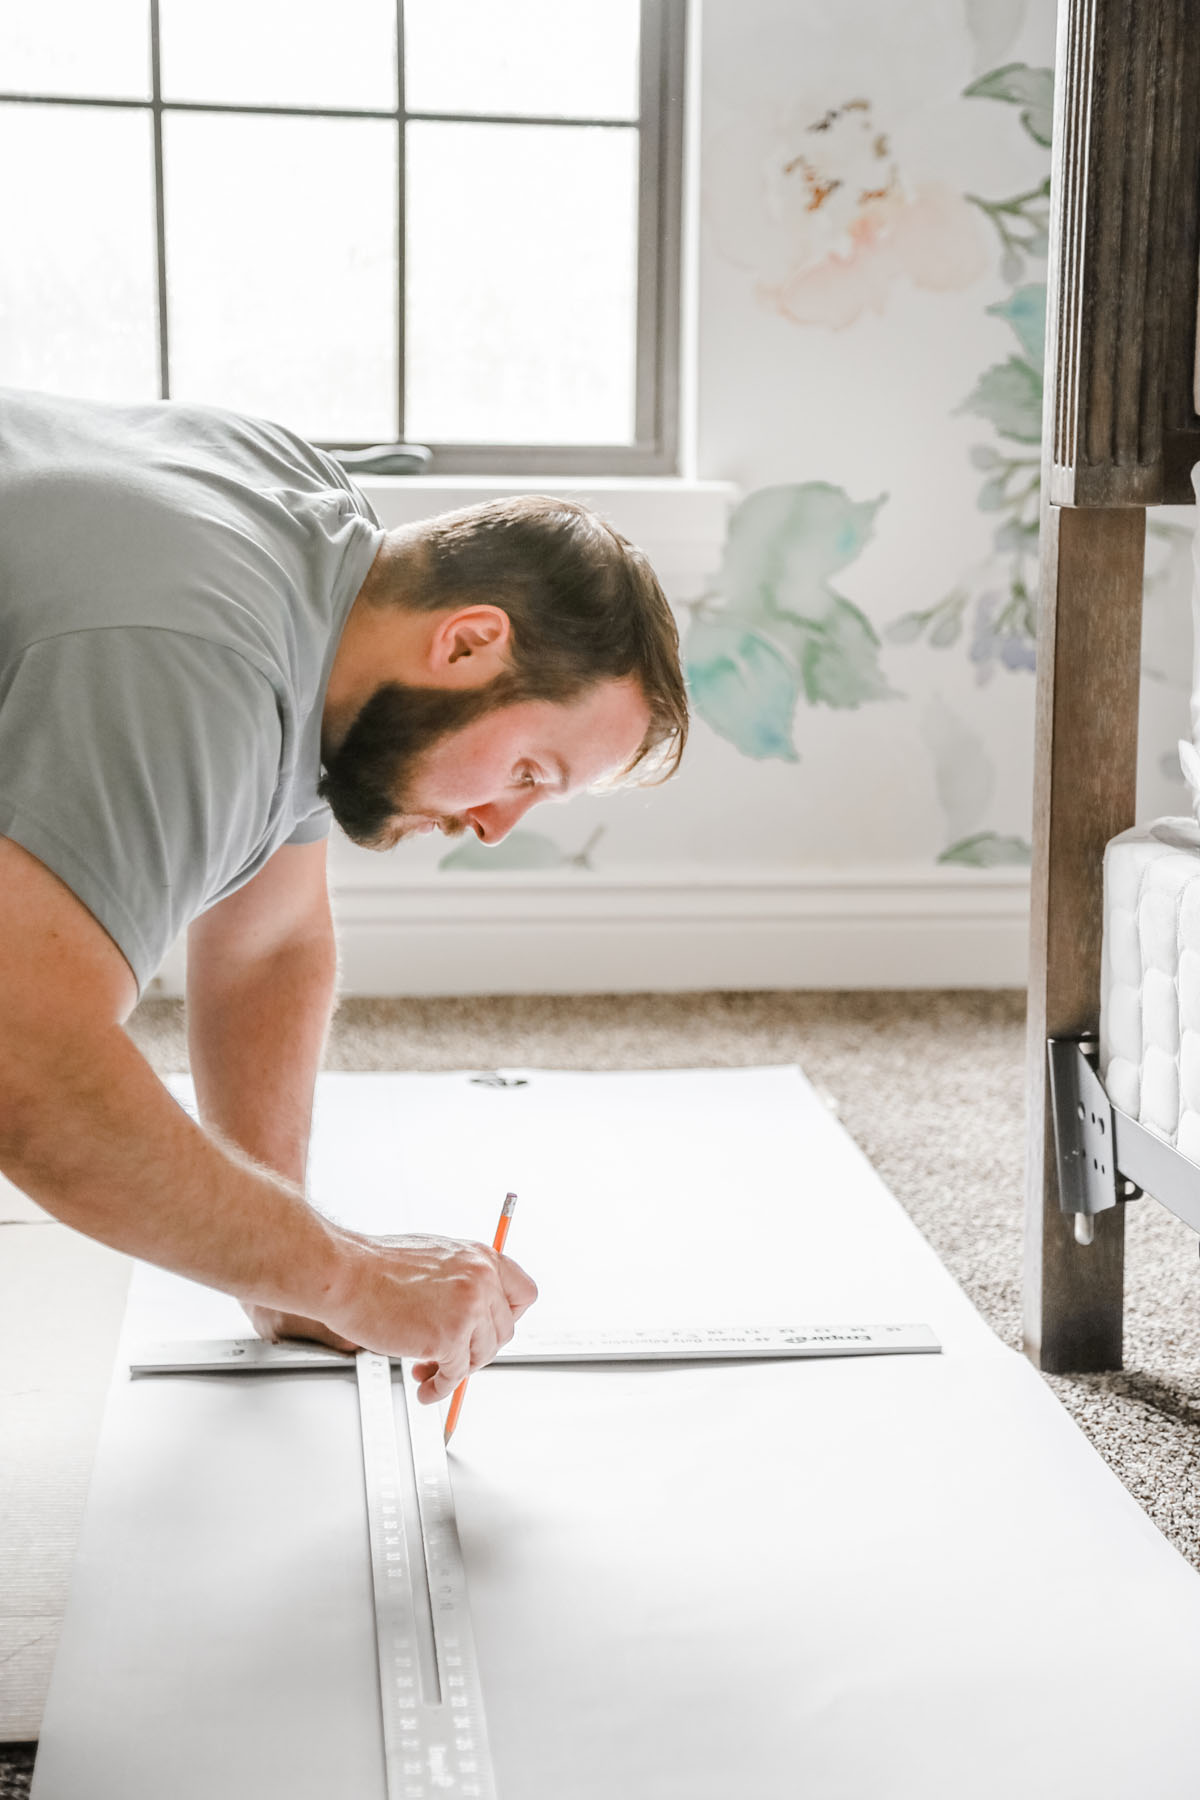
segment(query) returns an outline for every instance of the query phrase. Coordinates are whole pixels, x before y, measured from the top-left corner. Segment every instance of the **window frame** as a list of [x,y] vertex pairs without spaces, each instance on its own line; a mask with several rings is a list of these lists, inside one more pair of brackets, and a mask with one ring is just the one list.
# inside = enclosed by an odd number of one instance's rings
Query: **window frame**
[[[83,106],[144,112],[151,119],[154,187],[159,398],[170,399],[170,314],[167,267],[163,121],[166,112],[393,120],[398,133],[397,416],[404,438],[405,330],[405,175],[406,127],[409,120],[530,126],[548,130],[585,125],[638,131],[638,184],[634,439],[628,444],[534,444],[430,443],[429,475],[573,475],[644,476],[676,474],[679,455],[682,203],[687,0],[640,0],[639,106],[636,121],[409,111],[405,104],[403,0],[396,0],[397,104],[393,110],[164,100],[161,89],[159,0],[149,0],[150,93],[146,99],[0,91],[0,103]],[[327,449],[365,449],[371,440],[362,439],[320,444]]]

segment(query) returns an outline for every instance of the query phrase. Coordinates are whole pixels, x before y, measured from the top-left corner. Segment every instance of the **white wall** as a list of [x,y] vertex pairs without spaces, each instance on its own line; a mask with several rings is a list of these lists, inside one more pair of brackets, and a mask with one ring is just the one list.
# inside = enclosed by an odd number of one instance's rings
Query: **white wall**
[[[340,843],[334,858],[347,987],[381,993],[794,986],[998,985],[1023,982],[1032,752],[1033,610],[1020,604],[1020,582],[1034,587],[1036,497],[1037,431],[1044,245],[1036,240],[1050,153],[1043,140],[1055,17],[1050,0],[704,0],[693,33],[686,400],[688,481],[543,483],[585,493],[649,551],[681,620],[698,714],[683,772],[665,790],[543,808],[497,853],[467,850],[476,867],[442,867],[448,846],[426,840],[380,859]],[[1172,745],[1187,723],[1189,511],[1154,521],[1147,607],[1143,811],[1186,810]],[[496,491],[494,486],[389,482],[370,490],[387,524]]]

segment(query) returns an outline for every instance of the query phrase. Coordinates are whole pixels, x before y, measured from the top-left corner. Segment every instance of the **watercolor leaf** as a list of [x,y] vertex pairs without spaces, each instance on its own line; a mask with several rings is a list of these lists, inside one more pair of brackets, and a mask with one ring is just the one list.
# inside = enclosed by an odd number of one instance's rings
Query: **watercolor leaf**
[[472,834],[441,858],[438,869],[450,871],[493,872],[503,870],[544,870],[576,865],[577,857],[565,852],[549,836],[530,830],[516,829],[494,846],[487,846]]
[[990,421],[1001,436],[1029,443],[1037,443],[1041,437],[1043,381],[1039,370],[1026,360],[1012,356],[1005,363],[994,365],[983,374],[975,388],[958,410],[973,413]]
[[1029,866],[1032,859],[1031,845],[1019,837],[1002,835],[991,831],[983,831],[962,839],[947,848],[937,858],[938,864],[985,868],[1004,866]]
[[1017,288],[1004,300],[986,308],[988,313],[1005,321],[1014,331],[1028,360],[1035,366],[1041,366],[1044,358],[1046,321],[1047,291],[1045,283],[1030,283]]
[[1032,552],[1036,547],[1039,534],[1038,521],[1013,518],[1000,525],[994,534],[994,545],[1001,554],[1010,552],[1025,553]]
[[777,759],[790,762],[799,760],[792,742],[792,724],[799,693],[799,680],[796,670],[768,638],[738,620],[697,619],[689,632],[686,647],[689,683],[696,711],[712,728],[744,754],[757,760]]
[[831,578],[859,555],[870,538],[875,518],[887,495],[859,503],[833,484],[815,482],[760,489],[748,496],[733,514],[713,598],[721,608],[699,615],[688,637],[689,675],[697,711],[717,731],[750,757],[798,761],[791,739],[798,699],[839,708],[856,708],[865,701],[893,697],[879,666],[880,640],[865,615],[831,588]]
[[843,598],[837,597],[823,618],[811,628],[799,662],[806,696],[811,704],[823,703],[833,708],[854,709],[864,702],[895,697],[879,666],[880,639],[863,612]]
[[857,558],[870,538],[875,517],[886,496],[855,503],[840,487],[815,482],[764,488],[749,495],[733,513],[716,587],[726,612],[748,623],[770,628],[788,620],[807,626],[825,614],[831,599],[830,577]]
[[1053,93],[1053,71],[1048,68],[1033,68],[1023,63],[1012,63],[989,72],[964,90],[965,96],[989,98],[1021,106],[1021,123],[1031,138],[1041,146],[1050,147],[1052,140]]
[[1027,0],[965,0],[967,27],[975,47],[975,70],[981,74],[1008,52],[1018,37],[1026,16]]
[[931,628],[928,641],[931,647],[940,649],[952,647],[962,635],[963,626],[961,609],[946,610]]
[[928,615],[921,612],[913,611],[900,616],[888,625],[884,634],[888,642],[898,645],[909,645],[919,640],[926,626]]

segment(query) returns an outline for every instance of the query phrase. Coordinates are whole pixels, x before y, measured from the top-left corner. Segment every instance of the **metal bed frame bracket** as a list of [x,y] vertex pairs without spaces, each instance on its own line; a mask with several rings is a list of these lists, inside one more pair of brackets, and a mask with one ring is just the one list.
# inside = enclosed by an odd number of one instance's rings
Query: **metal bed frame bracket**
[[1115,1113],[1097,1071],[1098,1049],[1094,1039],[1048,1039],[1048,1049],[1061,1211],[1074,1216],[1076,1241],[1085,1245],[1094,1241],[1094,1216],[1139,1195],[1141,1190],[1118,1169]]

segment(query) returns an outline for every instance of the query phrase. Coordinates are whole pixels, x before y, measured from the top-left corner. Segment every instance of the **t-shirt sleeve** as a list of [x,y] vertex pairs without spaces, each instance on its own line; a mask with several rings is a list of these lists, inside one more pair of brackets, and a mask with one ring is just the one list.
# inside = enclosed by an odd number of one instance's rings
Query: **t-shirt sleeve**
[[121,627],[75,632],[37,642],[0,679],[0,833],[25,847],[67,885],[120,948],[142,989],[181,929],[201,910],[207,897],[232,880],[262,842],[279,776],[282,729],[274,693],[267,679],[235,651],[166,629]]
[[332,814],[327,804],[321,802],[304,817],[298,821],[286,840],[287,844],[300,846],[320,841],[330,836],[332,822]]

